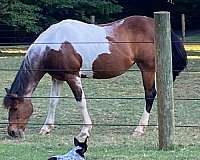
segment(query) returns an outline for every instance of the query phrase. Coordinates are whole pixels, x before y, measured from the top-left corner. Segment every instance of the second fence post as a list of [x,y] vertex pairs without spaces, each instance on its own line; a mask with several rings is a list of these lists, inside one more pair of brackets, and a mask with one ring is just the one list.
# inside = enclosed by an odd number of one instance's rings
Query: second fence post
[[169,12],[156,12],[154,13],[155,25],[155,35],[156,57],[156,73],[157,95],[157,101],[158,115],[159,143],[159,148],[162,149],[168,149],[172,147],[174,143],[174,110],[173,89],[172,67],[172,57],[171,36],[170,14]]
[[90,17],[91,24],[95,24],[95,17],[96,16],[92,15]]
[[185,41],[185,14],[181,14],[181,19],[182,33],[182,40]]

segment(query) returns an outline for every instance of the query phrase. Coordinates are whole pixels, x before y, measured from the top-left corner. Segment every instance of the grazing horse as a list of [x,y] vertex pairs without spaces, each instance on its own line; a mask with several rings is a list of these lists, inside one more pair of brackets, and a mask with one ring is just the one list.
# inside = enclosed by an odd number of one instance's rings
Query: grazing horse
[[[33,107],[31,101],[31,97],[34,90],[42,77],[47,73],[52,76],[52,84],[48,114],[40,133],[45,134],[49,132],[53,126],[56,106],[58,102],[62,84],[66,81],[73,93],[82,114],[84,124],[77,138],[84,139],[89,136],[92,126],[92,122],[87,109],[84,91],[82,87],[81,78],[86,78],[91,77],[97,79],[106,79],[118,76],[125,72],[136,63],[142,74],[145,97],[145,104],[144,111],[138,126],[134,131],[139,135],[144,134],[145,127],[148,123],[150,113],[156,93],[155,84],[155,55],[154,32],[154,19],[143,16],[132,16],[107,24],[97,25],[84,23],[76,20],[64,20],[56,24],[51,25],[47,30],[40,34],[33,44],[31,44],[10,89],[6,89],[7,94],[4,98],[4,105],[8,110],[8,118],[9,122],[8,129],[8,135],[15,137],[20,136],[24,131],[27,123],[33,111]],[[187,56],[182,43],[172,31],[173,69],[173,81],[187,65]]]

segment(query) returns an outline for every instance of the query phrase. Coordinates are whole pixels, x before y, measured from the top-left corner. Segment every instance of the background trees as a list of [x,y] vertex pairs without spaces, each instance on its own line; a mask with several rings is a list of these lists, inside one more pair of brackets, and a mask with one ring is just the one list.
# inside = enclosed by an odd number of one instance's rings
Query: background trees
[[51,24],[69,18],[81,20],[89,22],[90,15],[96,15],[97,20],[104,22],[112,20],[112,16],[110,15],[121,12],[122,7],[113,1],[86,0],[0,0],[0,20],[1,22],[13,27],[22,28],[26,30],[26,32],[33,32],[37,33],[46,28]]

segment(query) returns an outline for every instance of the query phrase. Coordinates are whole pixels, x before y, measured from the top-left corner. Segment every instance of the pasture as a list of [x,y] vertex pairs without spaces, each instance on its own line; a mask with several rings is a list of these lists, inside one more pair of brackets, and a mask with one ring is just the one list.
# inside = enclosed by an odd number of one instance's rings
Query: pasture
[[[141,75],[136,66],[122,76],[107,80],[101,80],[86,79],[82,81],[87,99],[88,109],[94,124],[91,136],[89,140],[89,147],[86,155],[88,160],[144,160],[174,160],[191,159],[196,160],[200,159],[199,151],[200,147],[200,60],[188,60],[188,67],[177,79],[174,85],[175,109],[175,119],[176,129],[174,150],[166,151],[162,151],[158,150],[157,116],[156,101],[155,101],[149,124],[146,133],[143,137],[134,137],[132,134],[134,129],[138,122],[143,111],[144,99],[139,99],[144,97]],[[13,160],[44,160],[52,155],[66,153],[73,145],[73,137],[78,134],[82,122],[78,108],[69,87],[65,83],[61,96],[69,98],[61,98],[59,105],[56,111],[56,124],[52,134],[43,136],[39,134],[40,128],[45,120],[47,113],[48,98],[33,98],[34,111],[26,131],[25,139],[16,140],[7,136],[6,128],[7,118],[7,111],[0,106],[0,159]],[[0,104],[2,104],[3,97],[5,93],[4,88],[9,86],[13,81],[16,71],[1,71],[0,72]],[[0,59],[0,68],[14,69],[18,69],[23,57],[4,57]],[[33,96],[36,97],[43,96],[48,97],[50,89],[50,76],[46,75],[39,84]],[[137,97],[134,99],[125,99],[128,97]]]

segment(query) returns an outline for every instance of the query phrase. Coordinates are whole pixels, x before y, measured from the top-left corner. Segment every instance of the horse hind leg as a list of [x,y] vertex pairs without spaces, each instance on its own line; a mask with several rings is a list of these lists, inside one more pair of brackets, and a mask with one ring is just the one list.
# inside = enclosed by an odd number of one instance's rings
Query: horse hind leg
[[142,73],[143,83],[145,94],[145,104],[143,113],[141,118],[139,122],[139,124],[136,128],[133,134],[137,136],[141,136],[144,135],[146,126],[148,125],[149,118],[150,116],[150,112],[152,108],[154,99],[155,99],[156,94],[155,83],[155,72],[153,71],[151,71],[154,70],[154,67],[152,67],[152,70],[151,69],[145,70],[145,69],[142,65],[138,65]]
[[77,102],[78,106],[80,109],[83,120],[83,126],[80,132],[76,137],[80,142],[84,142],[90,135],[90,134],[92,127],[92,122],[89,114],[87,108],[86,104],[86,100],[82,86],[81,82],[81,78],[77,76],[74,76],[74,77],[67,80],[67,82],[71,89]]
[[52,84],[50,94],[50,99],[48,109],[48,114],[46,118],[45,122],[40,131],[40,134],[45,135],[45,134],[49,134],[50,132],[54,127],[55,113],[56,107],[59,101],[59,98],[61,90],[63,83],[63,81],[55,80],[57,79],[52,79]]

